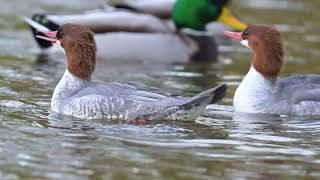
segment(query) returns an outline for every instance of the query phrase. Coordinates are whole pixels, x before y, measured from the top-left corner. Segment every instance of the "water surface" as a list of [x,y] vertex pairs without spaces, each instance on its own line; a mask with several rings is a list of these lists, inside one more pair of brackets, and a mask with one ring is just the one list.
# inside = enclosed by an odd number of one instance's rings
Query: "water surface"
[[[185,95],[193,95],[218,84],[226,82],[229,86],[228,95],[221,104],[209,106],[205,113],[194,122],[173,122],[157,121],[142,125],[120,121],[94,120],[82,120],[50,113],[50,98],[55,86],[63,74],[65,67],[65,58],[60,54],[42,55],[37,47],[29,30],[19,17],[37,12],[60,11],[79,11],[93,9],[100,6],[99,1],[72,0],[66,1],[32,0],[24,1],[12,0],[8,1],[0,0],[0,102],[1,106],[0,125],[0,179],[180,179],[320,179],[320,117],[283,117],[267,115],[254,115],[234,113],[231,105],[234,91],[250,66],[251,52],[238,43],[219,36],[216,38],[221,43],[219,61],[213,64],[195,64],[189,63],[153,66],[152,64],[119,63],[109,64],[105,63],[99,67],[93,79],[100,82],[134,80]],[[243,0],[234,2],[232,9],[247,22],[274,24],[283,32],[287,46],[286,68],[281,76],[285,76],[295,73],[312,73],[319,74],[320,38],[319,32],[320,4],[318,0]]]

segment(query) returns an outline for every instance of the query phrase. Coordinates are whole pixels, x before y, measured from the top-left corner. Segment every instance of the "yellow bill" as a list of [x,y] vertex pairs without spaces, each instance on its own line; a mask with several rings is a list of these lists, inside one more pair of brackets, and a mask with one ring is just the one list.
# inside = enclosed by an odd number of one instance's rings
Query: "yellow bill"
[[244,31],[247,26],[248,25],[244,23],[239,20],[233,16],[228,8],[224,7],[222,10],[222,12],[219,18],[218,17],[218,21],[223,23],[229,26],[235,30],[240,31]]

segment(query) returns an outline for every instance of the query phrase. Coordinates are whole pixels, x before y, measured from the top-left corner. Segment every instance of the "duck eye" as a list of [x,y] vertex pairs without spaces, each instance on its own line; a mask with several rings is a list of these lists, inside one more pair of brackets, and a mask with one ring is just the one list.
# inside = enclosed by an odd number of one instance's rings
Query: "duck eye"
[[57,35],[57,38],[60,39],[61,39],[63,35],[62,31],[59,31]]
[[242,34],[242,35],[244,39],[248,37],[248,35],[249,35],[247,31],[244,31]]

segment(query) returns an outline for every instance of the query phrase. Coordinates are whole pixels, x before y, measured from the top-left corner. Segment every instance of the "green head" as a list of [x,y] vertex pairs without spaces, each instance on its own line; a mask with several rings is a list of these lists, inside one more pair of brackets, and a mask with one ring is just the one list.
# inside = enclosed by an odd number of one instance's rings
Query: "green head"
[[241,31],[245,29],[247,25],[238,20],[232,16],[230,12],[226,7],[229,0],[177,0],[173,9],[172,16],[173,21],[174,21],[178,28],[189,28],[197,30],[204,31],[207,24],[214,21],[220,21],[232,27],[233,29]]

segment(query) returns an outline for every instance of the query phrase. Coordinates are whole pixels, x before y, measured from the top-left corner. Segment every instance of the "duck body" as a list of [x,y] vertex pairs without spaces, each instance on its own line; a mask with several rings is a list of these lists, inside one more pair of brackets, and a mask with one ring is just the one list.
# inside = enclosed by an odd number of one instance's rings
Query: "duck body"
[[[203,61],[215,61],[217,58],[217,50],[216,43],[213,37],[205,33],[193,32],[191,30],[189,34],[181,33],[177,34],[173,32],[173,28],[169,21],[164,21],[147,14],[143,14],[126,11],[96,11],[79,14],[51,14],[43,15],[37,14],[31,19],[25,18],[25,20],[30,26],[35,35],[37,30],[56,30],[60,25],[71,22],[88,27],[95,32],[96,43],[99,50],[97,56],[101,59],[108,61],[119,60],[129,61],[158,62],[185,62],[190,60]],[[45,50],[53,47],[51,43],[40,39],[36,39],[39,46]]]
[[172,10],[174,6],[174,4],[178,1],[176,0],[134,0],[136,1],[129,0],[125,0],[123,1],[122,1],[112,5],[113,6],[117,8],[129,9],[140,13],[146,14],[150,14],[159,18],[164,19],[170,19],[172,15]]
[[235,92],[234,101],[235,110],[239,112],[254,113],[273,114],[296,115],[302,116],[305,115],[320,115],[320,97],[318,96],[320,92],[320,75],[295,75],[278,80],[267,80],[258,72],[252,66],[249,71]]
[[237,89],[233,100],[235,111],[249,113],[277,114],[284,115],[309,116],[320,115],[320,75],[294,75],[278,80],[279,74],[283,67],[284,49],[282,37],[280,32],[272,26],[266,25],[249,25],[245,31],[241,33],[225,32],[225,35],[235,39],[240,40],[242,44],[248,47],[254,51],[254,56],[252,61],[250,70],[241,82]]
[[282,100],[286,100],[286,104],[288,104],[289,109],[288,114],[297,115],[320,115],[320,99],[319,95],[320,91],[320,75],[312,75],[294,75],[277,81],[276,86],[276,90],[278,95]]
[[226,88],[225,86],[220,86],[193,97],[186,97],[178,96],[156,88],[147,86],[143,84],[131,82],[125,83],[117,83],[115,82],[103,84],[99,84],[93,83],[87,80],[83,80],[76,77],[67,70],[64,75],[56,87],[52,97],[51,106],[52,110],[58,113],[69,115],[85,119],[102,119],[100,118],[110,119],[133,120],[138,119],[153,120],[157,119],[164,120],[195,120],[208,104],[219,101],[224,95]]
[[217,58],[217,47],[214,39],[199,35],[185,35],[177,36],[173,34],[161,33],[140,33],[118,32],[112,32],[110,33],[97,34],[95,35],[98,51],[97,55],[99,59],[102,59],[116,61],[123,61],[142,62],[146,63],[150,62],[157,63],[183,62],[192,61],[215,61]]

